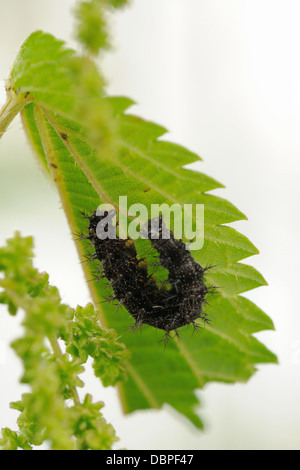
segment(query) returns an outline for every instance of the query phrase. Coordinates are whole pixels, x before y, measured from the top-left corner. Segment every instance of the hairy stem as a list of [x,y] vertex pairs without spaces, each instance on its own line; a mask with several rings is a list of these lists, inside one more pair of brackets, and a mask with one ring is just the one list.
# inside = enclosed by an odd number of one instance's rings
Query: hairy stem
[[17,94],[11,90],[8,94],[6,103],[5,103],[0,112],[0,138],[1,138],[14,118],[23,108],[27,104],[31,101],[30,97],[22,94]]

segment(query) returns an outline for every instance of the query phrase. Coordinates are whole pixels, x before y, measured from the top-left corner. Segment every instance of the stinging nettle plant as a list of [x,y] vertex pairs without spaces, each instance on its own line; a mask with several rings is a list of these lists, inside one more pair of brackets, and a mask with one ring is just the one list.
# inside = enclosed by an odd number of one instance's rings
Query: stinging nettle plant
[[[244,219],[244,215],[229,202],[208,192],[223,186],[204,174],[183,168],[187,164],[197,161],[200,157],[180,146],[159,139],[167,132],[163,127],[129,114],[127,109],[135,102],[125,97],[109,97],[105,92],[105,81],[93,59],[110,44],[107,16],[114,10],[127,4],[127,0],[91,0],[78,3],[75,10],[77,37],[82,54],[70,49],[61,41],[41,31],[32,33],[21,47],[6,84],[7,101],[0,113],[0,138],[17,114],[21,113],[23,126],[39,163],[48,178],[56,185],[72,234],[87,233],[87,221],[81,213],[91,214],[102,202],[117,206],[120,195],[127,195],[129,205],[139,202],[150,208],[150,204],[205,204],[205,241],[202,249],[191,253],[195,261],[204,267],[214,266],[204,273],[205,284],[219,287],[205,307],[205,315],[213,320],[196,335],[188,325],[179,329],[179,339],[175,335],[164,348],[154,327],[143,328],[139,335],[127,330],[132,323],[128,311],[122,306],[115,312],[116,306],[106,301],[109,289],[105,278],[88,282],[93,304],[73,309],[62,303],[57,289],[49,284],[47,274],[38,272],[33,266],[33,240],[16,233],[0,251],[0,302],[6,304],[12,316],[20,309],[24,311],[24,335],[11,345],[24,363],[22,382],[30,385],[30,391],[10,406],[19,411],[18,430],[3,429],[0,444],[3,449],[30,449],[47,441],[52,449],[111,449],[117,440],[114,429],[101,414],[102,403],[94,403],[90,395],[80,398],[77,388],[83,386],[80,375],[88,358],[92,358],[94,371],[105,386],[113,385],[118,387],[124,412],[146,409],[159,409],[165,404],[169,404],[201,430],[204,425],[196,410],[200,403],[194,392],[212,381],[231,383],[247,381],[254,374],[256,363],[276,363],[276,356],[251,335],[273,327],[271,319],[249,300],[239,294],[266,284],[264,278],[252,267],[240,261],[259,252],[246,237],[225,224]],[[74,237],[80,260],[89,256],[88,247],[82,237]],[[86,279],[92,280],[95,263],[82,263]],[[145,251],[149,263],[151,254]]]

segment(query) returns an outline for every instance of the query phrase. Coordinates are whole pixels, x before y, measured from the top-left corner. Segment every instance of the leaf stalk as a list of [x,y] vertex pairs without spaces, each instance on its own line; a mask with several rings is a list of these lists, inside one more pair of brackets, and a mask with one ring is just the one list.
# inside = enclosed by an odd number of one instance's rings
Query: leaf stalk
[[31,100],[28,95],[21,94],[17,94],[12,90],[7,93],[7,100],[0,111],[0,139],[5,132],[12,121],[16,116]]

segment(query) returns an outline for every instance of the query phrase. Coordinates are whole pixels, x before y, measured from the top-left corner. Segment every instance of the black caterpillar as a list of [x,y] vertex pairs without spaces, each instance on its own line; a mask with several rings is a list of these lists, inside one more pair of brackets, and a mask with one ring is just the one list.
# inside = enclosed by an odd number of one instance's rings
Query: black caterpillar
[[148,234],[152,245],[159,254],[159,264],[168,270],[168,280],[169,288],[163,285],[159,287],[153,277],[148,275],[147,264],[142,260],[137,258],[137,252],[133,240],[129,239],[125,240],[119,238],[102,240],[97,237],[96,230],[98,224],[103,219],[94,211],[89,218],[84,214],[89,220],[89,235],[81,238],[89,239],[96,251],[89,258],[90,260],[99,259],[103,269],[101,278],[107,278],[114,291],[113,300],[119,300],[119,305],[123,304],[135,321],[134,326],[139,327],[146,324],[158,329],[165,331],[165,341],[169,338],[170,332],[183,326],[191,324],[197,329],[196,320],[200,318],[203,322],[208,322],[207,316],[203,311],[206,295],[214,289],[205,285],[203,278],[204,272],[209,268],[202,268],[193,258],[183,242],[174,238],[173,233],[169,230],[169,239],[161,238],[162,226],[160,222],[158,239],[151,238],[151,229],[149,224]]

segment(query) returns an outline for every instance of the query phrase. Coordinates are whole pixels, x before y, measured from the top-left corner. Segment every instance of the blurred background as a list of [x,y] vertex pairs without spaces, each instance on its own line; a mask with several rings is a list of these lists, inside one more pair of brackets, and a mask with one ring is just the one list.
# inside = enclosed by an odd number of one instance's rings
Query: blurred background
[[[246,295],[274,319],[276,332],[260,332],[257,337],[279,356],[279,365],[261,365],[253,378],[246,384],[228,385],[211,383],[199,393],[202,405],[199,411],[206,424],[205,432],[199,432],[167,406],[161,411],[137,412],[129,416],[123,416],[116,390],[103,388],[88,369],[85,380],[95,399],[105,401],[104,415],[114,426],[120,438],[119,448],[142,449],[300,449],[300,318],[299,311],[300,253],[299,249],[300,95],[299,29],[300,4],[298,0],[134,0],[130,8],[113,16],[114,49],[102,58],[101,65],[109,83],[108,93],[127,95],[139,103],[131,109],[136,114],[162,124],[169,129],[168,139],[181,144],[198,153],[203,159],[197,168],[223,183],[227,188],[212,192],[229,200],[248,216],[248,221],[231,224],[257,245],[261,254],[246,260],[265,276],[270,286],[257,289]],[[51,282],[59,287],[63,300],[73,306],[86,304],[90,299],[83,277],[78,257],[56,192],[36,166],[18,118],[12,124],[0,144],[0,244],[17,229],[24,235],[34,235],[37,268],[50,272]],[[32,31],[39,29],[49,32],[75,46],[71,11],[75,4],[73,0],[0,0],[0,104],[5,101],[4,82],[20,45]],[[18,412],[8,409],[8,402],[17,400],[26,387],[16,383],[22,372],[21,364],[7,345],[22,332],[20,322],[22,317],[12,318],[0,307],[0,426],[14,428]],[[49,249],[49,239],[52,246],[59,242],[59,249],[54,252]]]

